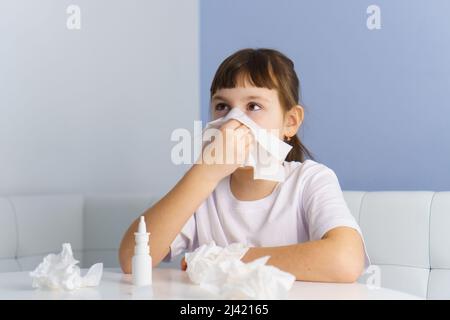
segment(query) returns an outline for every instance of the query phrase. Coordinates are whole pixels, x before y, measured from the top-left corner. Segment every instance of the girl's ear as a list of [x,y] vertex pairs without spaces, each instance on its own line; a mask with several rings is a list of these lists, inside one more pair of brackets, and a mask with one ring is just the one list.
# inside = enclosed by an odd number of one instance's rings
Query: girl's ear
[[304,111],[303,107],[299,105],[295,105],[295,106],[291,108],[288,112],[287,111],[285,116],[284,131],[284,135],[289,138],[295,135],[297,132],[303,121],[304,117]]

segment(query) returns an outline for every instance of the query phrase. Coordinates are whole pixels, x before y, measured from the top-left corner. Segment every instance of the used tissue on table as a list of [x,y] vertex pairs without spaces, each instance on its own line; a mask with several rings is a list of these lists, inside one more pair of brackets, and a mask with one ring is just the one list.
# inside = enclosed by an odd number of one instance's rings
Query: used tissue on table
[[103,270],[103,264],[101,263],[94,264],[88,271],[86,275],[82,277],[80,269],[77,265],[79,262],[73,256],[71,245],[65,242],[62,246],[62,251],[58,254],[51,254],[47,255],[35,270],[30,273],[33,288],[41,288],[60,289],[71,290],[83,287],[89,287],[98,286],[102,276]]
[[243,112],[239,108],[235,107],[225,116],[208,123],[205,128],[205,131],[211,128],[217,129],[226,122],[233,119],[237,120],[249,128],[254,138],[253,146],[250,150],[249,155],[243,166],[250,166],[254,168],[254,179],[262,179],[276,181],[284,181],[285,177],[285,172],[282,164],[292,147],[268,131],[260,127],[249,117]]
[[191,281],[212,292],[220,296],[225,299],[281,299],[286,298],[288,292],[291,288],[295,280],[294,276],[275,267],[266,264],[270,257],[263,257],[255,260],[249,263],[242,262],[241,259],[245,254],[248,249],[244,245],[236,243],[224,248],[219,247],[213,242],[207,245],[203,245],[191,253],[186,253],[185,257],[187,265],[187,272]]

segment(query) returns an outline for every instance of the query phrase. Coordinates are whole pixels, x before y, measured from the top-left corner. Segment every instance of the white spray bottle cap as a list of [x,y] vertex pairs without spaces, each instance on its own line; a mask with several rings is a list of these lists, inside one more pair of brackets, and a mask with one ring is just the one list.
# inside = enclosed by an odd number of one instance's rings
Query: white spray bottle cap
[[143,215],[142,217],[141,215],[138,228],[138,233],[142,234],[143,233],[147,233],[145,220]]
[[144,216],[141,216],[139,221],[138,228],[137,232],[134,233],[135,237],[135,254],[148,254],[150,249],[148,244],[149,238],[150,233],[147,232],[145,220]]

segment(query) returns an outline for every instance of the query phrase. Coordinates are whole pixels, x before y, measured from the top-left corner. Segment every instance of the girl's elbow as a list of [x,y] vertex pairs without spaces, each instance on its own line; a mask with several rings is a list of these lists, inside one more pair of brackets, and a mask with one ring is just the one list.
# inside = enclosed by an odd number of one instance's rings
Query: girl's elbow
[[130,257],[124,255],[122,251],[120,249],[119,252],[119,262],[121,269],[124,274],[129,274],[132,272],[131,259]]
[[118,252],[118,256],[119,264],[121,269],[124,274],[130,274],[132,271],[132,259],[133,251],[127,243],[127,242],[123,240],[120,245]]
[[362,272],[362,270],[355,268],[347,268],[347,270],[341,270],[337,276],[337,282],[344,283],[353,283],[357,281],[360,276]]
[[361,275],[363,271],[364,267],[364,256],[360,257],[361,256],[352,256],[344,255],[338,260],[341,260],[337,263],[336,274],[337,282],[348,283],[352,283],[356,282]]

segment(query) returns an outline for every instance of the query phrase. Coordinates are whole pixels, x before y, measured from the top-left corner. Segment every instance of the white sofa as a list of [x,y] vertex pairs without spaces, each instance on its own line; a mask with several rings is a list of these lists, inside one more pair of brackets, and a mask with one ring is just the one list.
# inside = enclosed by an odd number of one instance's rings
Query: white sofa
[[[60,252],[62,242],[70,242],[74,250],[74,254],[85,267],[100,261],[108,267],[118,267],[117,251],[122,235],[132,220],[138,216],[156,200],[150,195],[95,195],[85,196],[79,195],[59,194],[40,196],[18,196],[0,197],[0,272],[34,269],[45,255],[51,252]],[[450,192],[403,191],[372,192],[344,191],[344,196],[352,213],[359,223],[364,234],[372,264],[379,266],[381,271],[381,286],[396,289],[432,299],[450,299]],[[162,267],[178,267],[178,261],[171,264],[161,264]],[[361,277],[360,281],[364,282],[366,276]]]

